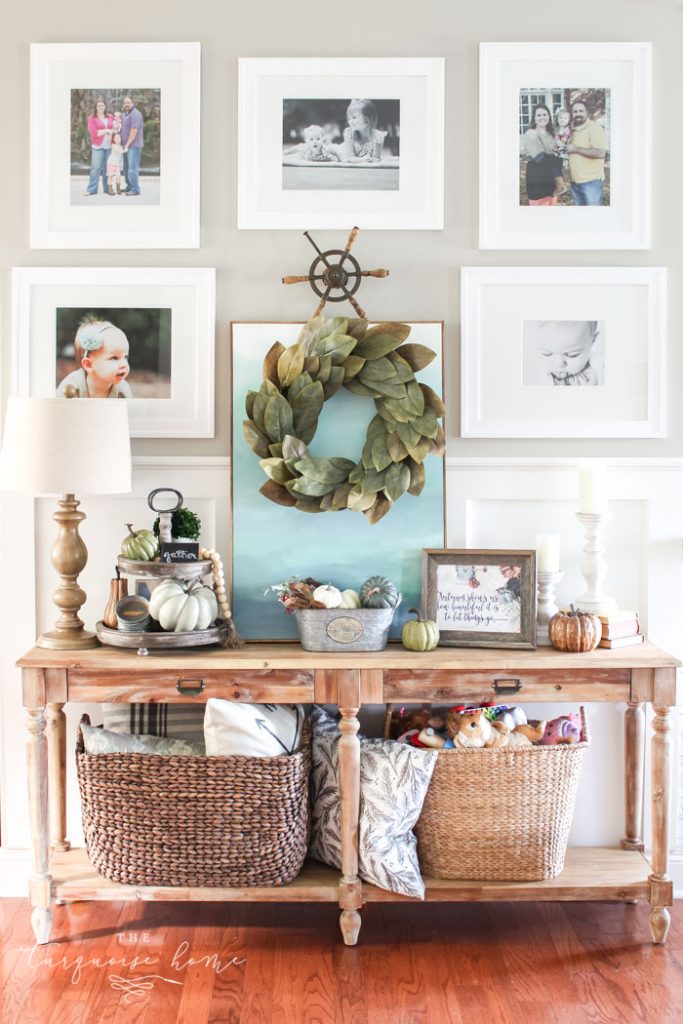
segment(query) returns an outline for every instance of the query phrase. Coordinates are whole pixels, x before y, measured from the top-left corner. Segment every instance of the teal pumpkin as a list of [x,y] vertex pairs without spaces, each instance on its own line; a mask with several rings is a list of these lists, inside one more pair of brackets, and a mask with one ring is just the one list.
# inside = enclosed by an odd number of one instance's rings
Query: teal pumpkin
[[410,613],[415,613],[418,619],[406,621],[402,629],[402,645],[409,650],[418,652],[431,651],[437,647],[440,639],[440,632],[435,622],[420,618],[417,609],[410,609]]
[[361,606],[369,608],[393,608],[399,603],[400,595],[397,588],[388,578],[381,576],[370,576],[362,585],[359,592]]

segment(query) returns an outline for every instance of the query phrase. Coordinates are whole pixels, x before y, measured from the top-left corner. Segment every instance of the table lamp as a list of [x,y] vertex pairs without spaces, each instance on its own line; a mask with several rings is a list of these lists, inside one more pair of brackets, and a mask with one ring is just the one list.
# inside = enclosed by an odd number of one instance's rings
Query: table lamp
[[52,598],[60,613],[53,631],[40,635],[37,646],[60,650],[77,650],[99,646],[95,635],[85,630],[78,613],[87,596],[76,581],[87,562],[87,549],[79,534],[79,525],[85,518],[75,494],[101,495],[129,492],[131,488],[131,460],[127,402],[123,400],[10,397],[8,403],[0,462],[0,490],[39,495],[58,494],[62,496],[53,517],[59,526],[59,533],[51,552],[53,566],[62,579]]

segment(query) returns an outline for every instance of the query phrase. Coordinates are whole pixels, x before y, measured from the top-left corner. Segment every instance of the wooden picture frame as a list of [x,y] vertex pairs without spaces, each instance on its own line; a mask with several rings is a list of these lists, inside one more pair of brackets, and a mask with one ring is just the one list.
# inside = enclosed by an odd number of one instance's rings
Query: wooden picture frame
[[422,615],[436,623],[440,631],[440,645],[446,646],[532,649],[536,647],[536,552],[532,550],[478,549],[423,549],[422,574]]

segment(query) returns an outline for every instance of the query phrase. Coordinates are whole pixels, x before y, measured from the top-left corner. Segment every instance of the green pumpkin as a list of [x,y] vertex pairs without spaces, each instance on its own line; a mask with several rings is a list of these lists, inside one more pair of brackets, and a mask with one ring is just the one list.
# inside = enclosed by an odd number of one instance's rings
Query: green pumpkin
[[362,585],[359,592],[361,606],[369,608],[391,608],[396,607],[400,600],[400,595],[397,588],[388,578],[381,576],[370,576]]
[[158,545],[157,540],[152,532],[148,530],[133,531],[132,524],[126,524],[130,534],[123,539],[121,546],[121,555],[128,559],[136,561],[152,561],[156,556],[158,552]]
[[434,621],[419,618],[419,613],[415,608],[409,611],[416,614],[417,620],[407,620],[402,629],[402,645],[409,650],[420,652],[434,650],[438,645],[440,637],[439,629]]

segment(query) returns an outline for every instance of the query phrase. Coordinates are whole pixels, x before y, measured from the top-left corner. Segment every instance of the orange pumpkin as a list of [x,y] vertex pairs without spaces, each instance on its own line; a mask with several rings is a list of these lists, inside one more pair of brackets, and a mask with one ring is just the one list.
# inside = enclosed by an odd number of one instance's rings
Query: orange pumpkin
[[575,609],[572,604],[570,612],[560,611],[553,616],[549,623],[549,636],[554,647],[563,652],[579,653],[593,651],[598,647],[602,634],[602,624],[597,615]]

